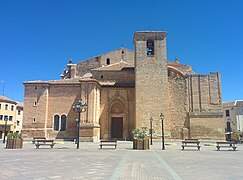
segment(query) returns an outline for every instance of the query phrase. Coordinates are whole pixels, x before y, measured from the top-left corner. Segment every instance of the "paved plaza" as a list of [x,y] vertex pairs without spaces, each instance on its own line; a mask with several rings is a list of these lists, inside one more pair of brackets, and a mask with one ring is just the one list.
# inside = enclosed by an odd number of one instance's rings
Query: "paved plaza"
[[33,179],[37,180],[52,179],[92,179],[90,180],[107,179],[141,180],[150,179],[183,179],[187,180],[194,179],[202,180],[217,179],[243,179],[243,144],[237,144],[237,151],[227,150],[217,151],[214,142],[201,142],[201,150],[197,152],[196,148],[189,148],[182,151],[180,141],[166,141],[166,150],[161,151],[161,142],[154,142],[150,150],[132,150],[132,142],[126,141],[119,141],[117,149],[109,148],[99,149],[99,143],[90,143],[80,142],[80,149],[75,149],[76,145],[72,142],[64,141],[59,141],[52,149],[47,146],[40,146],[40,149],[35,149],[35,145],[30,142],[25,141],[23,149],[5,149],[3,144],[0,140],[0,156],[1,160],[0,175],[0,180],[25,179]]

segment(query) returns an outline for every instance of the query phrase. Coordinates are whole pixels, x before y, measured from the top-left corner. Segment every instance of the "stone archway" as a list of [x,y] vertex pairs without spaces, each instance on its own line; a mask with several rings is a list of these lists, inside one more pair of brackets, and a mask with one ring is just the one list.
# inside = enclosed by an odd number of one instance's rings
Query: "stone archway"
[[120,100],[119,99],[115,99],[111,104],[110,113],[110,137],[113,139],[124,139],[125,136],[126,138],[126,134],[123,132],[126,132],[126,123],[127,125],[125,111],[126,107],[124,103]]

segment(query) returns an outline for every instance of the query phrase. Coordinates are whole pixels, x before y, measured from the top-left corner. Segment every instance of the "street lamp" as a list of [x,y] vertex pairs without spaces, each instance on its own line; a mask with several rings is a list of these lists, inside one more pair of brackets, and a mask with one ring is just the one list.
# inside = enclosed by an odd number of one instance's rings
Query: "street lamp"
[[5,143],[6,135],[6,130],[8,118],[8,116],[4,116],[5,125],[4,128],[4,136],[3,143]]
[[164,116],[162,112],[160,115],[160,116],[162,124],[162,150],[165,150],[164,135]]
[[152,145],[152,132],[153,134],[152,128],[152,124],[153,118],[151,116],[150,121],[150,145]]
[[82,100],[83,99],[78,99],[78,101],[72,106],[73,110],[73,111],[78,112],[78,116],[77,127],[77,137],[76,141],[77,145],[76,149],[79,149],[79,144],[80,128],[80,116],[81,112],[85,112],[87,108],[87,104],[85,102],[83,105]]

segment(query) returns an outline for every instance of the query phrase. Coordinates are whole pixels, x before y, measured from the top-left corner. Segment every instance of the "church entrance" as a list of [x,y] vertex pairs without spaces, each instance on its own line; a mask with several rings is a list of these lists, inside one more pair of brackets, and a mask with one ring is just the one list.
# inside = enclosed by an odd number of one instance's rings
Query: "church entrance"
[[122,139],[123,137],[123,117],[112,117],[111,120],[111,138]]

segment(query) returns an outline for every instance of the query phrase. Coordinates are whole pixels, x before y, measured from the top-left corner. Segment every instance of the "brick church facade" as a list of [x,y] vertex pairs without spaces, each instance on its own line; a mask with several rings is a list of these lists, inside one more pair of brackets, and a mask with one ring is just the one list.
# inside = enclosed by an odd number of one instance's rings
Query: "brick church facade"
[[164,114],[165,137],[170,138],[177,138],[224,139],[224,125],[222,106],[221,78],[220,73],[216,72],[205,75],[197,74],[193,71],[191,66],[180,64],[177,58],[174,63],[167,60],[166,41],[166,32],[154,31],[135,32],[133,41],[135,47],[134,51],[125,48],[121,48],[89,59],[75,64],[70,60],[63,72],[60,80],[40,81],[34,81],[24,82],[25,89],[24,100],[25,107],[22,134],[27,138],[35,136],[44,136],[48,138],[55,138],[72,139],[76,138],[77,132],[77,123],[78,113],[72,110],[72,106],[81,98],[88,106],[87,111],[81,113],[80,132],[80,137],[81,141],[97,141],[100,139],[131,139],[131,130],[135,128],[145,127],[150,128],[150,118],[153,117],[153,136],[158,138],[161,137],[161,126],[160,113]]

